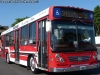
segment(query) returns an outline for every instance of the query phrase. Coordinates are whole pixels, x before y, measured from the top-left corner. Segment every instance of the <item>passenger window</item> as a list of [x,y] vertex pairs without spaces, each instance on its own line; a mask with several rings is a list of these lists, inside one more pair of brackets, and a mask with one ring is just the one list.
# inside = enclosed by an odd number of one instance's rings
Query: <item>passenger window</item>
[[36,22],[34,22],[30,24],[29,29],[29,44],[36,44]]
[[27,25],[23,27],[22,26],[22,30],[21,39],[21,45],[27,45],[28,43],[28,25]]

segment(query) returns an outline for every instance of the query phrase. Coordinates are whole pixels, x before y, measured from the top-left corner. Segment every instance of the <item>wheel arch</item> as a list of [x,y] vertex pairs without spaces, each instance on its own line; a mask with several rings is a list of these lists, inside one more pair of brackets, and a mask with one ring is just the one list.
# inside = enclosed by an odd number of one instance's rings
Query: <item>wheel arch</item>
[[30,70],[30,59],[33,55],[34,58],[34,54],[29,54],[27,60],[27,69]]

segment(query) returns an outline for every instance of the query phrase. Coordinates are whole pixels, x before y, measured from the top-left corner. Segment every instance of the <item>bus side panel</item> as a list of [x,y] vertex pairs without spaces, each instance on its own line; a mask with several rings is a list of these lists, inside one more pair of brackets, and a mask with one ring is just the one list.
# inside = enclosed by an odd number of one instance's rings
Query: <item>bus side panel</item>
[[20,48],[19,52],[24,51],[25,51],[25,46],[20,46]]
[[29,52],[33,53],[31,52],[37,52],[36,46],[32,45],[33,46],[29,45],[24,45],[26,46],[20,46],[20,52],[25,53],[31,53]]
[[27,66],[27,64],[28,54],[21,54],[20,52],[19,59],[19,63],[22,65]]
[[31,46],[25,46],[25,51],[33,52],[37,52],[36,45],[31,45],[33,46],[29,45]]
[[36,47],[33,45],[27,45],[23,46],[20,46],[19,57],[19,63],[22,65],[27,66],[27,63],[28,55],[36,53],[37,51]]
[[14,46],[10,46],[10,52],[15,52]]

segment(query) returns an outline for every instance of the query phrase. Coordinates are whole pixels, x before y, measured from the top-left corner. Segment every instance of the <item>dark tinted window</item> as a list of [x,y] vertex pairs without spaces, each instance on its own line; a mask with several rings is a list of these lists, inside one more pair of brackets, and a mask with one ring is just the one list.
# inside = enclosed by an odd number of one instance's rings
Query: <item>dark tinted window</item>
[[28,25],[27,25],[23,27],[22,26],[21,38],[21,45],[27,45],[28,43]]
[[9,46],[10,44],[10,34],[8,32],[6,35],[6,46]]
[[14,32],[11,32],[10,35],[10,45],[13,45],[14,39]]
[[31,44],[35,44],[36,42],[36,22],[34,22],[30,24],[29,29],[30,29],[29,32],[29,43]]

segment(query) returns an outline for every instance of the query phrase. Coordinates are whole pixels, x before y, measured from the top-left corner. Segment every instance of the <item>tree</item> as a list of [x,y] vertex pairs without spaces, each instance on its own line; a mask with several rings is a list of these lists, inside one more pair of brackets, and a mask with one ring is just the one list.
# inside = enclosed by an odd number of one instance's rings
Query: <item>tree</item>
[[94,9],[94,21],[95,33],[96,36],[100,35],[100,6],[98,4]]
[[27,17],[21,18],[14,19],[17,20],[13,23],[12,23],[11,27],[15,26],[16,24],[30,17],[25,16]]

